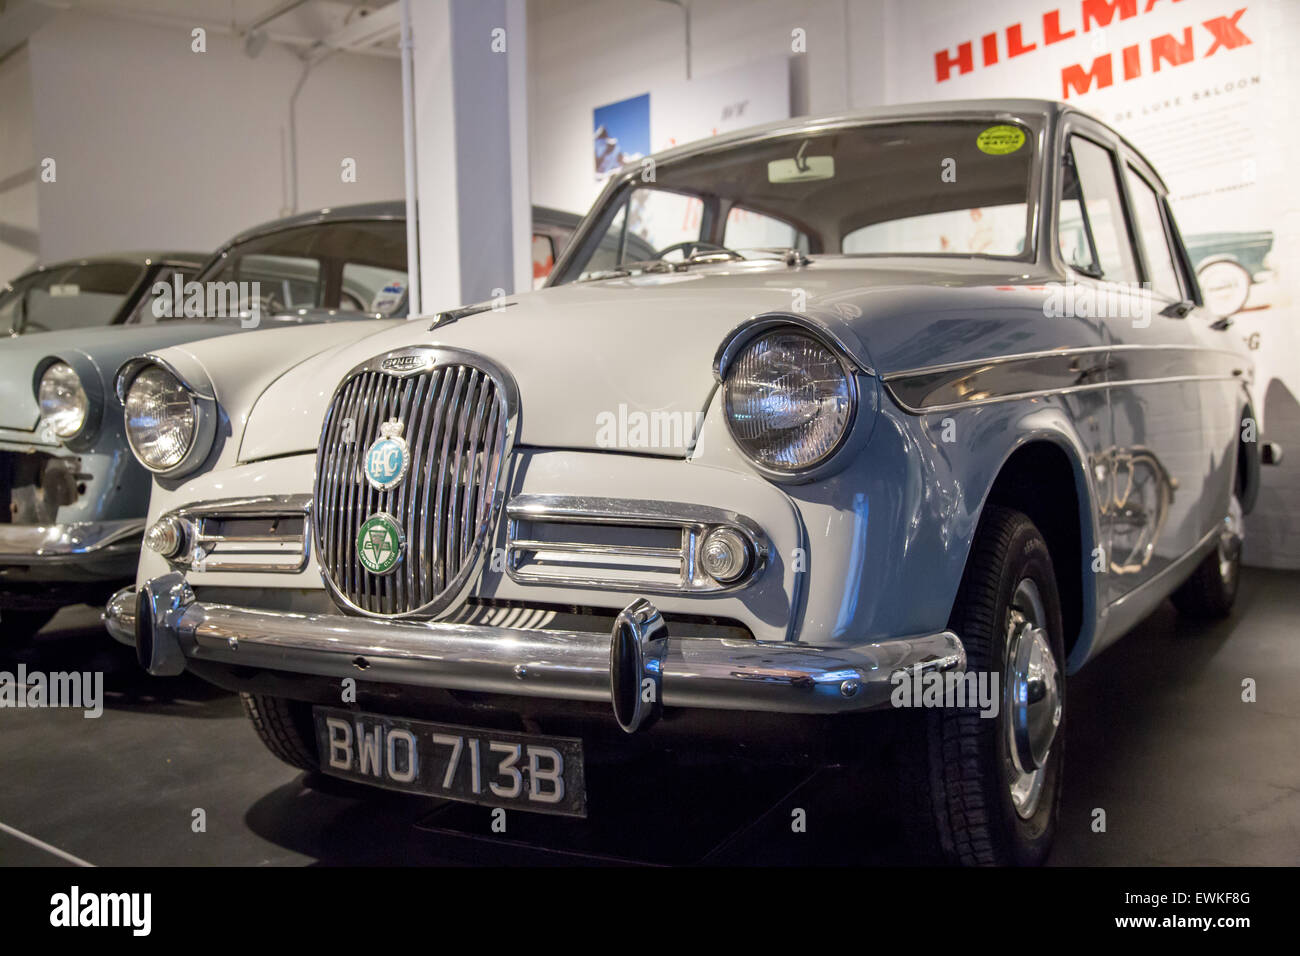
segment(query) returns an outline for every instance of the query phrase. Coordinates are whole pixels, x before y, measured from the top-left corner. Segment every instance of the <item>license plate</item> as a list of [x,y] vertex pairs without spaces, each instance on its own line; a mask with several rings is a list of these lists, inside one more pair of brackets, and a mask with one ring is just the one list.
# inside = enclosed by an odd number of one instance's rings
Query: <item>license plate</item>
[[320,707],[313,708],[322,773],[392,789],[458,801],[580,817],[586,817],[582,740],[576,738],[546,737],[476,729]]

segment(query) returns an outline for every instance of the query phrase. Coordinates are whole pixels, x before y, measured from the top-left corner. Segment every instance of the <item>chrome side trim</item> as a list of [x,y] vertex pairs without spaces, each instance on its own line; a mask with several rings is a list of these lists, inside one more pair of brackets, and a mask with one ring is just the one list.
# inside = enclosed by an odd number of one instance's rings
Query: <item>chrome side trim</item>
[[1057,356],[1134,351],[1191,351],[1224,354],[1239,359],[1244,358],[1237,352],[1229,349],[1209,348],[1194,345],[1178,344],[1147,345],[1143,344],[1117,344],[1111,345],[1068,347],[1042,350],[924,366],[887,373],[880,377],[886,382],[898,379],[975,367],[980,367]]
[[951,363],[886,374],[881,381],[899,407],[914,414],[948,411],[979,405],[1100,389],[1202,381],[1242,381],[1249,362],[1236,351],[1180,346],[1096,346],[1041,351]]
[[[435,622],[270,612],[195,601],[172,609],[155,623],[176,638],[188,661],[204,661],[329,677],[354,677],[363,672],[367,681],[519,696],[611,703],[611,633],[605,632],[550,631]],[[849,647],[824,647],[788,642],[737,641],[715,638],[670,639],[662,660],[662,700],[663,706],[811,714],[836,714],[889,707],[893,674],[918,668],[922,671],[964,670],[966,659],[963,643],[950,631],[882,640]],[[128,593],[118,593],[105,611],[106,624],[115,635],[128,631]]]
[[145,524],[144,519],[126,519],[115,521],[72,523],[61,525],[28,525],[0,524],[0,563],[59,563],[107,551],[118,552],[138,551]]
[[1198,381],[1232,381],[1237,379],[1230,376],[1181,376],[1166,378],[1106,382],[1075,386],[1052,388],[970,400],[918,407],[904,403],[889,384],[885,385],[891,395],[903,410],[912,414],[927,414],[955,410],[982,405],[1094,390],[1103,388],[1128,387]]
[[[519,584],[659,593],[732,591],[749,585],[761,572],[770,557],[770,541],[755,521],[734,511],[689,503],[544,494],[515,495],[507,504],[506,574]],[[671,585],[653,579],[605,578],[591,575],[545,574],[531,571],[521,564],[527,554],[540,550],[621,557],[628,559],[676,559],[680,561],[679,579]],[[521,536],[521,525],[526,523],[595,524],[617,527],[648,527],[680,529],[682,542],[676,549],[566,541],[541,541]],[[705,535],[715,527],[731,527],[748,541],[753,557],[749,572],[734,582],[724,585],[714,580],[698,567],[697,548]]]

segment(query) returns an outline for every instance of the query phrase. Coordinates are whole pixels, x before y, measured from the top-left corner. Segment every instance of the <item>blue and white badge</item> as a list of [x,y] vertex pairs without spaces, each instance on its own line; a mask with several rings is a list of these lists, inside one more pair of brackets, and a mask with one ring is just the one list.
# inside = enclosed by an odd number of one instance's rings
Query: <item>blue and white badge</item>
[[381,437],[371,444],[366,453],[364,468],[367,480],[373,488],[382,491],[390,490],[400,482],[408,470],[410,459],[409,445],[402,437],[403,425],[400,421],[394,420],[380,424]]

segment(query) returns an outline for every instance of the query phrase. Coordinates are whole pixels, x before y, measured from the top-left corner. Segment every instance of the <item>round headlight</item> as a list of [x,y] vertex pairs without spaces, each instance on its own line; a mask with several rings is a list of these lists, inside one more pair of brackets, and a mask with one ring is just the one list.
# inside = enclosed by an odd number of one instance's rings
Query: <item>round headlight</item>
[[85,425],[89,407],[88,399],[79,377],[72,367],[62,362],[56,362],[45,371],[40,380],[38,388],[38,400],[41,418],[48,423],[57,436],[64,439],[71,438],[78,434]]
[[191,393],[169,372],[157,365],[142,370],[131,382],[124,400],[126,430],[129,444],[137,458],[152,471],[166,471],[180,464],[193,445],[196,435],[197,409]]
[[854,411],[854,386],[845,367],[836,354],[806,332],[781,329],[756,338],[741,351],[727,371],[723,396],[729,430],[742,451],[762,467],[778,473],[793,474],[811,468],[832,456],[846,436]]

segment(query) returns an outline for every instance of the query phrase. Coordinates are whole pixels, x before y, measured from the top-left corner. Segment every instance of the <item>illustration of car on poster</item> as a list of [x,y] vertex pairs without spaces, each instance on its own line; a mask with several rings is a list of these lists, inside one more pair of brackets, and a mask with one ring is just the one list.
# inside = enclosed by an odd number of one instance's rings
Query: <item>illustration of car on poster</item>
[[543,289],[326,345],[299,328],[157,350],[125,364],[117,380],[133,448],[155,476],[137,584],[109,601],[105,623],[152,674],[192,673],[243,695],[261,740],[289,764],[386,787],[507,808],[584,816],[599,803],[583,771],[597,747],[661,746],[816,763],[877,760],[897,777],[917,852],[963,863],[1042,863],[1055,836],[1070,708],[1065,680],[1168,597],[1195,617],[1227,614],[1236,592],[1243,517],[1257,493],[1261,446],[1252,431],[1251,360],[1205,309],[1160,178],[1136,149],[1103,123],[1058,102],[995,99],[889,108],[858,115],[790,120],[659,153],[649,182],[638,164],[613,175]]
[[1270,255],[1274,242],[1274,234],[1270,231],[1251,232],[1224,232],[1188,235],[1185,240],[1188,253],[1197,275],[1207,308],[1223,319],[1246,308],[1252,286],[1274,277]]

